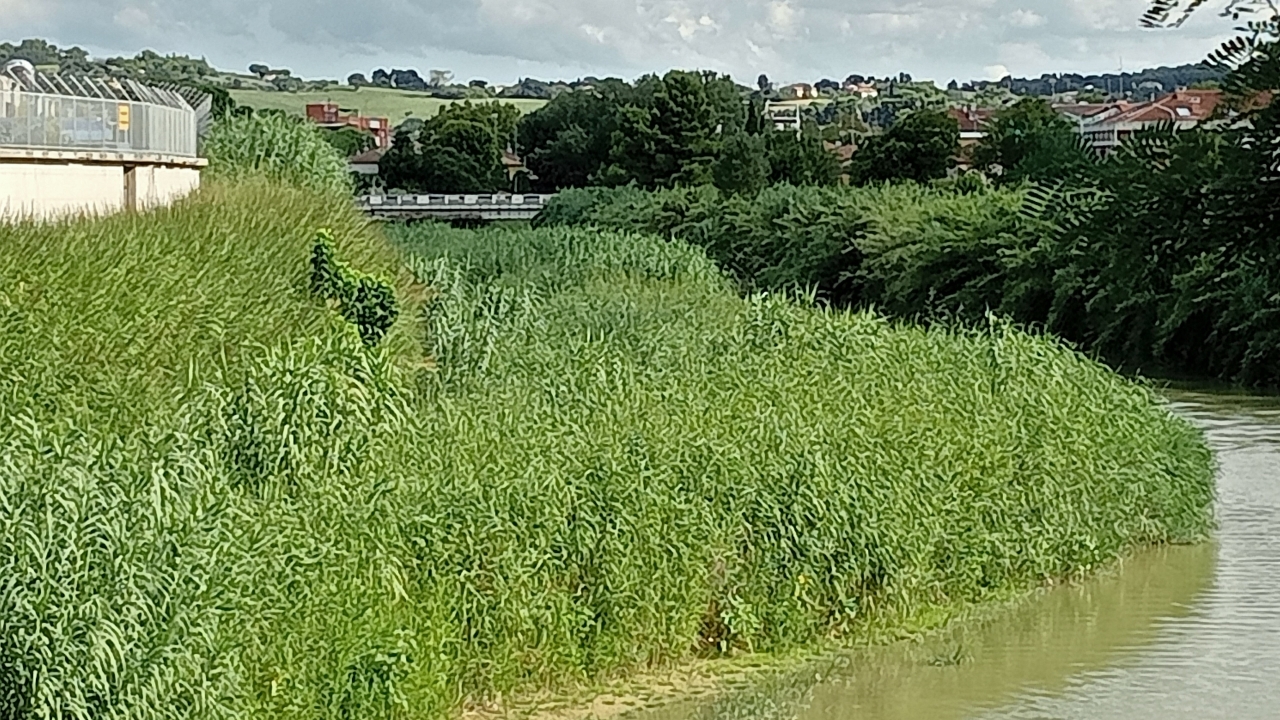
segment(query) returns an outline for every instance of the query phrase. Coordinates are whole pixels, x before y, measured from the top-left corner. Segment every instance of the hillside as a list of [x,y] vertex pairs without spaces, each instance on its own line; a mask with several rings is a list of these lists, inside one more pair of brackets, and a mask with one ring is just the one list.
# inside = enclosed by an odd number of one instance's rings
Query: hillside
[[[409,116],[424,118],[435,115],[441,107],[461,101],[437,99],[423,93],[383,88],[368,87],[354,88],[337,86],[321,91],[285,92],[258,90],[230,90],[231,97],[239,104],[258,109],[275,109],[298,115],[304,115],[307,103],[336,102],[342,107],[359,110],[361,115],[387,118],[397,124]],[[492,98],[482,102],[501,102],[513,105],[525,112],[530,112],[547,104],[544,100]]]

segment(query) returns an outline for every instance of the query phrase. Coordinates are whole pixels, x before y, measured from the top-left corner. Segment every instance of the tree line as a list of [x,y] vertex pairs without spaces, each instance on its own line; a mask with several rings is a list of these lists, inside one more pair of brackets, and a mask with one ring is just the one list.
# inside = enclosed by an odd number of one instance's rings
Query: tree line
[[[1280,108],[1270,100],[1280,88],[1280,21],[1269,15],[1246,26],[1250,34],[1227,44],[1212,60],[1224,72],[1222,84],[1238,113],[1225,124],[1178,131],[1170,124],[1140,132],[1104,159],[1091,152],[1042,98],[1027,98],[998,115],[987,137],[972,151],[975,172],[920,183],[937,172],[924,165],[910,178],[879,178],[857,189],[802,188],[779,185],[746,197],[703,186],[658,190],[591,188],[561,194],[538,222],[549,224],[590,224],[656,233],[698,243],[749,290],[813,292],[819,300],[843,307],[874,307],[897,317],[982,325],[994,314],[1055,335],[1112,364],[1142,372],[1214,378],[1252,386],[1280,388]],[[864,157],[868,166],[896,169],[937,137],[919,128],[917,137],[900,129],[924,123],[925,113],[914,113],[896,123]]]

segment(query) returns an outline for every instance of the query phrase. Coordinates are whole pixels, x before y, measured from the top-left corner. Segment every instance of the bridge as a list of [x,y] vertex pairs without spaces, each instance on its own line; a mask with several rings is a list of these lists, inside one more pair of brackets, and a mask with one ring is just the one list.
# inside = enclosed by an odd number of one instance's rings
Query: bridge
[[456,195],[434,194],[406,194],[402,195],[368,195],[358,198],[358,204],[362,211],[376,219],[389,220],[404,220],[421,219],[489,221],[514,220],[531,220],[545,207],[554,195],[524,194]]

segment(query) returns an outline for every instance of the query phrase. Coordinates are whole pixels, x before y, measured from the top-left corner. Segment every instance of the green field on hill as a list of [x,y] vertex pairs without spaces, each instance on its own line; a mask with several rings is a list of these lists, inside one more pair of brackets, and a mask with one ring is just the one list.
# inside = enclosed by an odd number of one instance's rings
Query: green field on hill
[[[276,109],[303,116],[306,106],[311,103],[336,102],[343,108],[356,109],[364,116],[385,117],[397,125],[407,117],[427,118],[435,115],[441,107],[460,101],[438,99],[423,93],[383,88],[364,87],[357,89],[346,87],[334,87],[323,91],[291,92],[280,92],[260,90],[230,90],[231,97],[239,104],[258,109]],[[530,112],[545,105],[546,101],[534,99],[496,99],[520,108],[524,112]],[[490,102],[486,99],[471,102]]]

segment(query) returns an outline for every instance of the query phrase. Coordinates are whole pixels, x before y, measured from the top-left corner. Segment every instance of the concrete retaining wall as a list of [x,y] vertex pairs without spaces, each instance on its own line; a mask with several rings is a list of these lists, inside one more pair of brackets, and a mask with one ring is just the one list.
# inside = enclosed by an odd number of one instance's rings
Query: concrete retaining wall
[[202,161],[194,158],[145,158],[79,153],[34,153],[11,151],[0,148],[0,221],[38,220],[45,221],[80,214],[104,215],[125,210],[145,210],[167,205],[199,188]]

